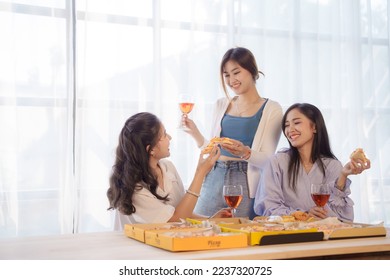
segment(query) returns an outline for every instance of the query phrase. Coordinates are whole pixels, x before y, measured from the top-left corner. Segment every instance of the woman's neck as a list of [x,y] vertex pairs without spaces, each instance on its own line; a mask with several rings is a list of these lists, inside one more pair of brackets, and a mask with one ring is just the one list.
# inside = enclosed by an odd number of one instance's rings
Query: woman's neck
[[311,156],[311,147],[305,146],[299,149],[298,150],[300,156],[300,160],[303,165],[306,166],[312,164],[313,164]]
[[158,186],[162,189],[164,189],[164,184],[163,173],[161,168],[157,160],[150,160],[149,165],[153,173],[153,175],[156,179],[158,183]]
[[255,110],[256,112],[262,103],[263,102],[261,97],[256,93],[250,95],[246,94],[243,94],[236,97],[235,98],[232,103],[231,107],[232,111],[230,112],[239,117],[253,115]]
[[[160,168],[158,162],[159,164],[159,161],[153,157],[151,156],[149,159],[149,165],[152,171],[154,172],[159,171]],[[156,175],[158,174],[153,174]]]
[[149,166],[153,169],[157,168],[158,166],[159,160],[161,160],[151,155],[149,157]]
[[261,100],[261,96],[259,94],[256,89],[243,94],[238,95],[234,100],[242,105],[251,105]]

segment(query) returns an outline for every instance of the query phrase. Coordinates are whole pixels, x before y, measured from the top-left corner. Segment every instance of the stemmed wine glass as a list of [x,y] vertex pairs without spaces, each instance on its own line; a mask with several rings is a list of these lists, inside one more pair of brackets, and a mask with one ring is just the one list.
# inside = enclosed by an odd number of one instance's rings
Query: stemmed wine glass
[[223,188],[223,195],[227,204],[231,209],[232,217],[236,216],[235,215],[236,209],[239,205],[241,202],[243,198],[243,190],[241,185],[225,185]]
[[[191,112],[195,104],[193,96],[188,94],[183,94],[179,95],[179,107],[182,113],[182,116],[187,115]],[[187,128],[181,121],[179,127],[180,128],[185,130]]]
[[311,196],[313,200],[318,207],[324,207],[328,201],[330,196],[330,190],[331,184],[329,183],[322,183],[318,184],[312,184],[311,187]]

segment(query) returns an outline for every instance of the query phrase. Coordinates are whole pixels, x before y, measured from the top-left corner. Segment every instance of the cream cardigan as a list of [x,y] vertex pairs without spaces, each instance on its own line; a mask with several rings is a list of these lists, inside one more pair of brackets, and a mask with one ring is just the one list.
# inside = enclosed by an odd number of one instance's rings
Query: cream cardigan
[[[252,149],[251,157],[247,160],[248,164],[248,170],[247,177],[248,175],[249,194],[251,198],[255,197],[256,192],[260,178],[260,170],[266,162],[268,158],[274,154],[276,150],[281,134],[282,121],[283,113],[282,108],[279,103],[271,100],[268,100],[263,112],[262,117],[256,132],[251,149]],[[221,121],[229,105],[230,100],[226,98],[221,98],[217,100],[214,110],[214,114],[212,120],[211,134],[210,137],[220,136],[221,130]],[[209,139],[204,138],[204,140],[201,149],[205,148],[209,144]]]

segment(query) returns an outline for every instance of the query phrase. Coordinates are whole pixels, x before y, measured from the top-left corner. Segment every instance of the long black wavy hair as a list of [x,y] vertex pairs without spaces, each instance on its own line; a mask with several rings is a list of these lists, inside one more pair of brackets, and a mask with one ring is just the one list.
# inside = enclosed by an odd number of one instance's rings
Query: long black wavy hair
[[158,185],[157,179],[155,178],[149,165],[149,158],[151,151],[156,145],[161,137],[160,132],[162,124],[160,120],[155,115],[145,112],[141,112],[130,117],[125,123],[119,135],[119,143],[116,149],[116,155],[115,162],[112,168],[112,173],[109,180],[109,187],[107,194],[110,206],[107,210],[118,209],[122,214],[129,215],[136,212],[132,198],[135,190],[144,187],[149,189],[151,193],[161,200],[168,200],[168,198],[160,196],[156,192]]
[[[288,108],[285,113],[282,120],[282,130],[286,138],[287,138],[285,131],[286,123],[286,119],[289,112],[294,109],[298,110],[310,120],[314,125],[316,132],[314,135],[313,144],[311,152],[311,160],[314,164],[316,161],[325,177],[326,168],[321,158],[323,157],[337,159],[331,150],[330,143],[327,130],[323,116],[320,110],[315,106],[311,104],[305,103],[295,103]],[[292,183],[290,185],[295,191],[296,187],[296,182],[300,165],[300,158],[299,153],[297,148],[292,146],[289,141],[290,148],[288,152],[289,152],[291,160],[290,159],[288,170],[289,181]]]

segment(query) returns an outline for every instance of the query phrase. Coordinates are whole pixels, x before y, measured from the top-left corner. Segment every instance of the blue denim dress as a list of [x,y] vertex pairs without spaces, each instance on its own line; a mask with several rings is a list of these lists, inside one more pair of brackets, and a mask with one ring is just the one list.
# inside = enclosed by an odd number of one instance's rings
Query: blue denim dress
[[222,208],[228,208],[228,207],[223,196],[223,185],[242,185],[243,189],[243,199],[237,209],[235,215],[237,217],[248,217],[251,219],[256,216],[253,209],[253,205],[254,199],[249,198],[249,190],[247,180],[247,171],[248,163],[244,161],[217,161],[213,168],[206,177],[201,190],[200,196],[195,207],[194,212],[199,215],[210,216],[214,214]]

